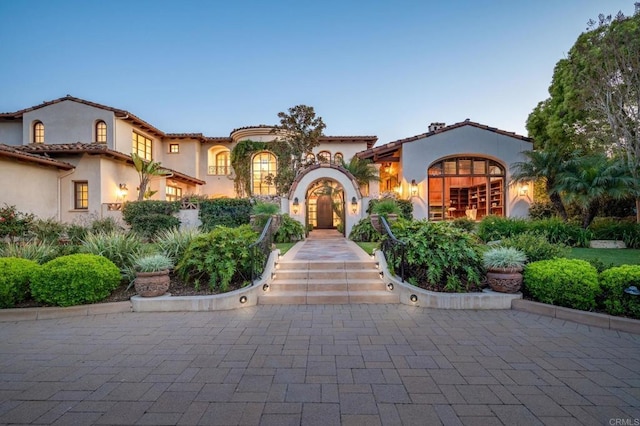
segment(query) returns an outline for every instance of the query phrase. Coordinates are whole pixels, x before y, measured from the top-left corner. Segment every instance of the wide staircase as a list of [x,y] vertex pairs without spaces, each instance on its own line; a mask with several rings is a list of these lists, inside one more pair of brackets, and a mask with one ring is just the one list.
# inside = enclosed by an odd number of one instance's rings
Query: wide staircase
[[347,304],[370,303],[399,303],[399,296],[387,290],[379,275],[376,265],[360,248],[334,231],[313,231],[307,240],[298,244],[279,261],[274,279],[269,286],[270,290],[259,295],[258,304]]

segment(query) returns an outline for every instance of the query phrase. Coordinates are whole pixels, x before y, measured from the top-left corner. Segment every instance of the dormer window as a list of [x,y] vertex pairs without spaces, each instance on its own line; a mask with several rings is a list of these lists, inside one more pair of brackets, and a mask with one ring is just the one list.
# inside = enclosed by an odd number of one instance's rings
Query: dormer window
[[107,126],[105,122],[100,120],[96,124],[95,128],[96,142],[99,143],[107,143]]
[[45,139],[45,130],[44,125],[42,122],[38,121],[34,123],[33,128],[33,143],[44,143]]

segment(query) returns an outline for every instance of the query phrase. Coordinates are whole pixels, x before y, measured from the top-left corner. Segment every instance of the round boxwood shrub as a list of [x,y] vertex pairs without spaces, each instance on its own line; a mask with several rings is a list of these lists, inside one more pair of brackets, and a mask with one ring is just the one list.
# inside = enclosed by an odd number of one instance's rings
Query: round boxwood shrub
[[590,310],[596,307],[596,298],[600,293],[600,287],[598,283],[598,275],[596,269],[590,264],[584,260],[559,258],[561,259],[544,260],[530,263],[524,270],[524,291],[537,301],[560,306],[583,310]]
[[31,285],[31,292],[34,299],[42,303],[60,306],[69,306],[97,302],[107,297],[119,285],[121,278],[120,272],[117,266],[105,257],[91,254],[74,254],[57,258],[46,263],[39,268],[34,275]]
[[0,275],[0,308],[9,308],[15,306],[15,304],[24,300],[29,293],[29,285],[35,272],[40,266],[34,261],[26,259],[13,257],[7,257],[5,258],[0,258],[0,271],[3,271]]
[[600,283],[603,292],[601,305],[610,315],[620,315],[640,319],[640,297],[627,294],[623,291],[630,286],[640,287],[640,265],[622,265],[622,266],[610,268],[602,272],[600,276]]

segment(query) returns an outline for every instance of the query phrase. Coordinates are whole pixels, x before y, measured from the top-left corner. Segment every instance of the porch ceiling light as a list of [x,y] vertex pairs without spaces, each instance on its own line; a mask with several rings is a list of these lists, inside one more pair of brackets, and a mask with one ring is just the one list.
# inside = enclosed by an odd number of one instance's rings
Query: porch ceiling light
[[299,199],[296,197],[295,197],[292,204],[293,208],[293,212],[294,214],[298,214],[299,208]]
[[412,196],[417,196],[418,192],[417,184],[415,179],[412,179],[411,183],[410,190]]
[[351,204],[352,212],[355,214],[357,210],[357,200],[355,196],[351,198]]

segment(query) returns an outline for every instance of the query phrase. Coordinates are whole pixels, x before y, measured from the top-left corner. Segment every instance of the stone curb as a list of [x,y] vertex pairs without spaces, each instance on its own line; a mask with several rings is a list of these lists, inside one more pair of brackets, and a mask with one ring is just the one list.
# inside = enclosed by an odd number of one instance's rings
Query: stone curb
[[512,301],[512,309],[516,310],[560,319],[574,322],[585,325],[625,332],[636,334],[640,334],[640,320],[614,316],[591,312],[583,311],[521,299]]
[[11,308],[13,309],[4,309],[0,310],[0,322],[10,322],[31,320],[55,319],[78,316],[86,316],[104,314],[127,313],[132,311],[132,305],[130,301],[121,301],[123,302],[100,303],[96,304],[65,307]]

